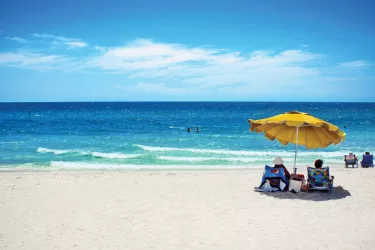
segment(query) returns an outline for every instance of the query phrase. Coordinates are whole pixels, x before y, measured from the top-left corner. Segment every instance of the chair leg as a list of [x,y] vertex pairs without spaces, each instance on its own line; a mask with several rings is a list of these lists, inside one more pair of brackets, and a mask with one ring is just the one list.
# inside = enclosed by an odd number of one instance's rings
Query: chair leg
[[308,193],[309,191],[309,182],[310,181],[306,180],[307,190],[306,192]]
[[334,181],[332,179],[330,186],[330,192],[332,195],[333,191],[333,183]]

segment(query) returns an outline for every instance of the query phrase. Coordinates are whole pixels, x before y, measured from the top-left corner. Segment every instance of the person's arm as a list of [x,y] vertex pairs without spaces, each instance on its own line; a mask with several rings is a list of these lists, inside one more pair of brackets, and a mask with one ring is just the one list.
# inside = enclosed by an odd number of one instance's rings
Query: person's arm
[[285,176],[289,179],[290,178],[290,174],[286,167],[283,165],[284,170],[285,174]]

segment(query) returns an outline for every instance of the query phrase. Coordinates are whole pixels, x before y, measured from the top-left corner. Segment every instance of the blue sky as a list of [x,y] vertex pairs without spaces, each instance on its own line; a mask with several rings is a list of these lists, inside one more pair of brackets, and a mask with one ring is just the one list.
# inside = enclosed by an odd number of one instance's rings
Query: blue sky
[[375,14],[375,1],[369,1],[228,1],[84,1],[13,1],[0,1],[0,102],[17,101],[367,101],[372,102],[375,98]]

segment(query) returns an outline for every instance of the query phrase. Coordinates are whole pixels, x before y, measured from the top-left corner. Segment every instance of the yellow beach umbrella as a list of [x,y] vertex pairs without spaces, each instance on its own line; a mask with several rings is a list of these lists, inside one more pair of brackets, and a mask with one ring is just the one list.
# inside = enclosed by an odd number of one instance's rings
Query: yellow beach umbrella
[[293,111],[263,119],[257,120],[250,119],[247,121],[251,124],[250,129],[251,132],[263,132],[266,138],[273,140],[277,139],[281,144],[286,145],[292,143],[296,144],[294,167],[294,173],[296,169],[297,145],[304,145],[308,148],[324,148],[332,144],[337,144],[344,140],[346,134],[340,130],[337,126],[320,119],[312,116],[309,114],[296,111]]

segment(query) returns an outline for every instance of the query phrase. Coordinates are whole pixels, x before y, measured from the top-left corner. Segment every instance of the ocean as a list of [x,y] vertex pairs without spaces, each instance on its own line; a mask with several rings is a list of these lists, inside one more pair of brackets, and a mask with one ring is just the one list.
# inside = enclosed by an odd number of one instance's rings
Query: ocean
[[[375,152],[375,103],[326,103],[242,102],[83,102],[81,103],[0,103],[0,169],[145,169],[149,168],[160,169],[250,168],[272,163],[274,156],[281,156],[289,169],[293,167],[295,145],[282,146],[279,142],[266,139],[262,133],[253,133],[249,131],[248,119],[259,119],[294,110],[306,112],[335,124],[347,133],[346,140],[338,145],[332,145],[324,149],[308,150],[301,146],[298,150],[297,167],[304,167],[308,164],[312,165],[315,159],[320,158],[324,160],[324,165],[343,165],[343,155],[352,151],[360,158],[365,151]],[[200,132],[194,132],[197,127]],[[191,127],[191,132],[186,131]]]

